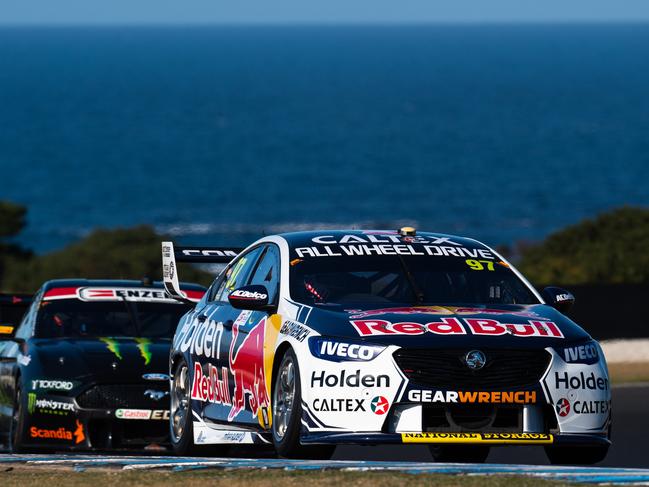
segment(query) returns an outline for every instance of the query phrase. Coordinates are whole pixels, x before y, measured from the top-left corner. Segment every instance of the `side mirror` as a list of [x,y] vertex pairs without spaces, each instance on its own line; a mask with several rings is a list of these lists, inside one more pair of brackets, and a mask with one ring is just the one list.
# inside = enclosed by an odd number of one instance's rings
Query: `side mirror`
[[573,294],[564,289],[556,287],[547,287],[543,289],[542,294],[547,303],[562,313],[569,311],[575,302],[575,298]]
[[271,307],[268,303],[268,291],[264,285],[249,285],[236,289],[229,294],[228,299],[230,304],[237,309],[259,311],[269,311]]

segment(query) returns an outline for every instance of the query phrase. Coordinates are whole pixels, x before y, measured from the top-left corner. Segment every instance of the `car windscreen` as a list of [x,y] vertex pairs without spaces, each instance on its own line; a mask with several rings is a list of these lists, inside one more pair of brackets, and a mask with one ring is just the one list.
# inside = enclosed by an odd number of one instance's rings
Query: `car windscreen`
[[503,262],[496,260],[467,259],[452,257],[404,256],[376,255],[372,256],[350,256],[296,259],[291,262],[290,273],[290,290],[292,299],[306,304],[321,305],[335,304],[360,306],[386,303],[393,304],[449,305],[482,304],[536,304],[540,302],[526,284]]
[[75,338],[112,336],[113,337],[129,337],[172,338],[180,318],[190,307],[180,303],[158,303],[127,301],[86,302],[73,299],[42,301],[38,315],[35,334],[36,338],[53,338],[60,337]]

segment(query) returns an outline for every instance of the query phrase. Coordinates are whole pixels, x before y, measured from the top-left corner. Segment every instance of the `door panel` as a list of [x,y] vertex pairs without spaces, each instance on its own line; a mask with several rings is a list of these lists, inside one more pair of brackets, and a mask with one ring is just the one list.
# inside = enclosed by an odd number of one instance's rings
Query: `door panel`
[[[273,350],[269,348],[265,349],[265,341],[272,327],[268,321],[268,314],[260,311],[242,311],[235,320],[232,328],[229,358],[230,372],[234,379],[233,404],[228,419],[240,422],[251,423],[267,429],[270,425],[270,377],[266,377],[270,372],[269,362],[271,364]],[[279,287],[279,252],[275,245],[267,244],[264,249],[246,285],[259,284],[266,286],[269,296],[269,303],[275,303]]]
[[269,423],[269,417],[270,395],[267,388],[264,363],[264,342],[267,314],[260,311],[249,311],[243,310],[236,318],[233,323],[228,357],[230,374],[233,379],[232,392],[232,407],[228,415],[228,421],[250,424],[256,426],[267,427]]
[[[265,313],[239,310],[232,307],[227,300],[230,292],[246,284],[264,248],[257,247],[231,263],[226,269],[222,280],[213,293],[213,300],[199,313],[205,316],[204,323],[196,328],[196,340],[199,346],[193,347],[192,360],[199,364],[198,368],[193,364],[192,387],[192,399],[197,400],[203,404],[202,413],[204,417],[216,422],[229,423],[242,423],[248,426],[260,426],[256,416],[259,405],[265,406],[269,401],[260,393],[259,384],[265,384],[263,377],[259,377],[258,354],[263,351],[263,327],[255,327],[264,319]],[[261,359],[261,371],[263,371],[263,354]]]

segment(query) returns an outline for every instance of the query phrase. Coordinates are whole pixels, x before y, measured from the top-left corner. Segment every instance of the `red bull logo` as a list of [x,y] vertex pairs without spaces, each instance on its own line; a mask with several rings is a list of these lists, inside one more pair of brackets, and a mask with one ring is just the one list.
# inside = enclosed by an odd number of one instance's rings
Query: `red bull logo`
[[264,423],[268,424],[268,409],[271,402],[267,391],[264,367],[264,352],[263,348],[266,323],[265,317],[259,323],[252,328],[235,351],[235,347],[241,323],[235,322],[232,329],[232,340],[230,346],[229,357],[230,371],[234,379],[234,392],[232,400],[232,406],[227,419],[231,422],[245,407],[246,396],[253,416],[259,417],[259,411],[263,413]]
[[420,314],[447,315],[451,314],[468,315],[484,314],[489,315],[510,315],[531,318],[539,318],[538,314],[531,311],[521,311],[505,310],[482,308],[460,307],[425,306],[419,307],[388,308],[369,310],[348,310],[350,314],[350,319],[358,319],[385,314],[403,314],[407,315]]
[[438,306],[428,306],[426,307],[416,307],[386,308],[363,311],[359,310],[350,310],[350,319],[357,319],[385,314],[451,314],[448,309]]
[[[400,322],[394,323],[389,321],[376,319],[354,320],[350,321],[360,336],[389,335],[420,335],[426,333],[431,333],[441,335],[467,335],[467,329],[458,318],[442,318],[439,322],[420,323],[414,322]],[[471,334],[475,335],[498,336],[507,334],[519,337],[542,337],[565,338],[560,329],[555,323],[548,321],[539,321],[531,320],[527,323],[502,323],[496,320],[488,319],[463,318]]]

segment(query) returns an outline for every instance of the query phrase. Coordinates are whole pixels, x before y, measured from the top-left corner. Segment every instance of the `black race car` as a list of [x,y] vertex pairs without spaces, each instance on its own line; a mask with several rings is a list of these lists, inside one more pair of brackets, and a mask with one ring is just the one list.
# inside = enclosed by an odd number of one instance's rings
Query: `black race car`
[[[171,341],[178,320],[190,307],[166,296],[161,283],[126,281],[55,280],[44,283],[18,326],[3,321],[0,328],[0,433],[2,444],[12,451],[36,448],[63,449],[107,449],[159,447],[168,440],[169,377],[166,372]],[[206,289],[198,285],[182,284],[182,291],[187,301],[199,301]]]

